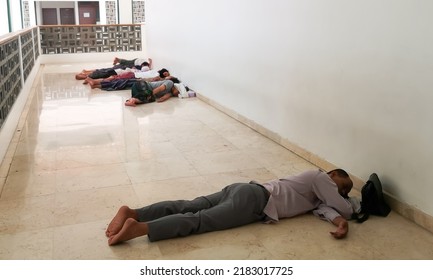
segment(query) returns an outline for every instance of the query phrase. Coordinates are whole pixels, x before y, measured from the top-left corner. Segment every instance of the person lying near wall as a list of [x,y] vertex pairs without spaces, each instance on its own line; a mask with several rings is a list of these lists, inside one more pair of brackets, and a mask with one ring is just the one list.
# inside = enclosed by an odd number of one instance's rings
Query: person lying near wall
[[131,67],[127,67],[126,64],[117,64],[112,67],[106,68],[95,69],[87,70],[83,70],[79,73],[74,76],[78,80],[84,80],[89,77],[89,78],[94,79],[100,79],[107,78],[114,75],[118,75],[124,73],[125,71],[138,70],[144,72],[148,71],[152,69],[152,61],[149,57],[149,62],[145,61],[143,62],[139,65],[132,65]]
[[94,79],[87,77],[83,83],[88,84],[92,89],[99,88],[105,90],[120,90],[127,89],[131,88],[134,82],[144,76],[140,74],[144,72],[148,72],[151,70],[137,70],[126,68],[132,71],[125,71],[116,75],[113,75],[107,78]]
[[[115,57],[113,61],[113,66],[120,65],[129,68],[140,66],[145,62],[146,62],[146,59],[139,58],[135,58],[131,60]],[[152,65],[152,60],[150,58],[148,59],[150,66],[149,64],[150,69]]]
[[171,80],[165,80],[149,82],[142,80],[140,80],[135,82],[131,89],[131,97],[125,103],[126,106],[131,106],[135,107],[137,105],[149,103],[157,101],[158,102],[163,102],[167,100],[172,97],[178,96],[179,92],[174,86],[174,82]]
[[171,80],[173,81],[177,91],[179,92],[178,95],[181,98],[191,97],[196,96],[195,92],[190,89],[189,87],[184,85],[180,80],[175,77],[173,77],[167,69],[163,68],[162,69],[158,71],[159,76],[155,77],[152,81],[165,80]]
[[[181,83],[179,79],[173,76],[164,68],[163,69],[167,74],[162,79],[161,76],[153,76],[153,74],[147,75],[143,72],[149,72],[147,71],[143,71],[125,72],[118,75],[114,75],[109,77],[105,79],[93,79],[89,77],[85,78],[85,83],[88,83],[92,89],[97,88],[104,90],[110,91],[115,90],[122,90],[129,89],[138,81],[142,80],[146,82],[152,82],[171,81],[172,83],[177,85],[175,92],[179,92],[178,88],[180,83]],[[171,88],[170,84],[166,86]],[[159,83],[162,84],[169,84],[167,83]],[[168,99],[167,96],[164,100]],[[161,72],[161,70],[157,73]]]
[[155,241],[184,236],[228,229],[260,221],[266,223],[278,222],[281,218],[288,218],[311,212],[318,217],[335,225],[336,229],[329,233],[336,239],[346,238],[349,230],[348,221],[351,217],[354,210],[347,196],[354,185],[347,172],[341,169],[336,169],[326,173],[320,170],[309,170],[296,175],[288,176],[261,184],[254,181],[247,183],[236,183],[225,187],[219,192],[189,200],[164,201],[155,203],[142,208],[132,209],[127,206],[122,206],[109,224],[105,233],[108,238],[108,245],[115,245],[138,237],[147,235],[150,241]]
[[126,106],[131,106],[135,107],[137,105],[149,103],[156,101],[159,102],[163,102],[167,100],[172,97],[178,97],[176,96],[185,95],[182,97],[188,97],[188,93],[185,87],[178,78],[172,76],[168,70],[163,68],[158,71],[159,76],[152,79],[150,81],[142,80],[136,82],[131,89],[131,97],[125,103]]
[[89,85],[92,89],[95,88],[101,88],[101,83],[105,82],[109,82],[117,80],[127,80],[132,79],[137,80],[135,76],[135,72],[131,72],[133,71],[129,72],[125,72],[117,75],[113,75],[107,78],[103,79],[93,79],[89,77],[86,78],[84,82],[84,83]]
[[90,85],[92,89],[98,88],[102,90],[108,91],[123,90],[131,89],[134,84],[138,81],[141,80],[134,77],[128,79],[127,78],[115,79],[112,80],[106,79],[89,81],[89,85]]

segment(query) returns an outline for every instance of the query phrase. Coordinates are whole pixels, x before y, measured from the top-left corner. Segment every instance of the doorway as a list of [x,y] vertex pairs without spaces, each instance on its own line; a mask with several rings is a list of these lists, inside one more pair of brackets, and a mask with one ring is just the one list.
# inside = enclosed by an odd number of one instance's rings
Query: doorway
[[75,12],[73,8],[60,8],[60,20],[62,25],[75,25]]
[[99,21],[99,2],[78,2],[79,16],[79,24],[97,24]]
[[42,24],[45,25],[56,25],[58,24],[57,17],[57,9],[55,8],[43,8],[42,11]]

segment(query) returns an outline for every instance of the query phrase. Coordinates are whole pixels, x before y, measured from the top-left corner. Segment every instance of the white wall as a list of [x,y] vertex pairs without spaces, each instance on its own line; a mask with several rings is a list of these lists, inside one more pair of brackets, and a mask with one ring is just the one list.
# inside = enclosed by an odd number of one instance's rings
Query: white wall
[[0,36],[2,36],[8,33],[9,33],[8,13],[7,4],[7,0],[0,0]]
[[128,24],[132,23],[132,1],[130,0],[119,0],[119,8],[118,6],[119,12],[119,24]]
[[[100,0],[99,3],[99,9],[100,19],[99,24],[103,24],[101,25],[107,24],[106,6],[106,0]],[[78,2],[77,5],[78,7]]]
[[69,1],[49,1],[43,0],[45,1],[36,1],[40,3],[42,9],[43,8],[75,8],[75,2],[73,1],[67,0]]
[[34,1],[30,0],[28,1],[29,9],[29,14],[30,26],[36,26],[36,14],[35,5]]
[[22,23],[21,9],[21,5],[20,1],[9,1],[10,7],[10,15],[11,19],[12,31],[13,32],[21,30],[23,26]]
[[280,135],[291,142],[361,178],[367,179],[371,171],[379,174],[388,193],[428,214],[433,216],[433,171],[433,109],[433,16],[433,0],[363,0],[235,0],[146,0],[146,30],[149,56],[153,58],[157,67],[164,65],[201,94]]

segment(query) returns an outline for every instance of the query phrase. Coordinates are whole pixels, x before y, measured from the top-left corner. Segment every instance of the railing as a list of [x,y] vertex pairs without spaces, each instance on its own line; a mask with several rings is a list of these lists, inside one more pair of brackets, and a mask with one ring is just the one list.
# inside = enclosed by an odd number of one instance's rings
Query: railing
[[54,26],[39,26],[41,38],[41,48],[42,54],[77,53],[107,52],[126,51],[141,51],[142,47],[141,29],[141,25],[65,25],[61,26],[58,25]]
[[22,89],[40,54],[46,55],[61,54],[88,53],[97,53],[123,51],[142,51],[142,44],[141,25],[79,25],[57,26],[40,26],[24,30],[9,37],[0,40],[0,132],[3,125]]
[[2,40],[0,44],[0,128],[1,128],[21,90],[29,74],[33,68],[36,60],[39,55],[38,34],[36,27],[24,31],[12,37]]

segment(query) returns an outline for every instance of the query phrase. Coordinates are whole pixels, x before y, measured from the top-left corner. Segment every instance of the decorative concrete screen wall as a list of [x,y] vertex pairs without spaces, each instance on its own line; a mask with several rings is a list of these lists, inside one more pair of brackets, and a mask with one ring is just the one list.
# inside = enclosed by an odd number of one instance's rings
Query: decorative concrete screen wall
[[22,78],[21,78],[19,37],[18,36],[10,39],[10,40],[2,42],[0,45],[0,129],[19,94],[21,90],[22,86]]
[[37,27],[25,30],[18,34],[9,38],[5,39],[0,42],[0,128],[2,127],[13,105],[18,97],[23,86],[34,66],[36,60],[39,56],[39,36]]
[[133,23],[144,23],[145,21],[145,4],[144,0],[140,1],[141,0],[136,0],[132,2],[133,4]]
[[35,61],[39,56],[40,55],[39,46],[40,38],[39,33],[37,28],[33,28],[33,40],[35,56]]
[[40,26],[41,46],[42,54],[83,53],[127,51],[142,51],[141,25],[74,25],[64,26]]
[[20,35],[22,63],[23,65],[23,74],[24,82],[26,81],[28,76],[33,68],[35,63],[35,54],[34,50],[35,48],[34,44],[33,35],[34,35],[32,30],[30,30]]

